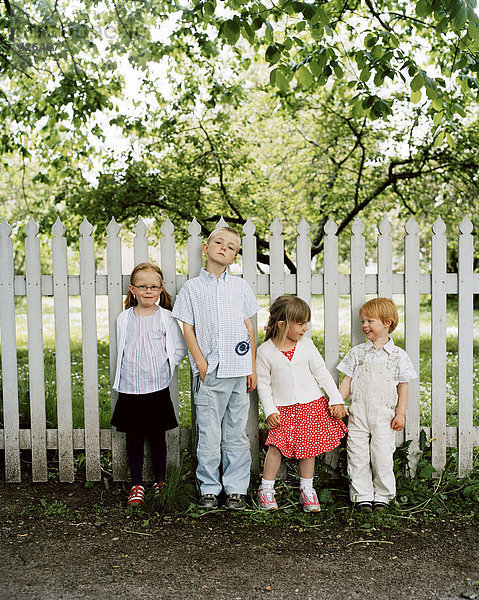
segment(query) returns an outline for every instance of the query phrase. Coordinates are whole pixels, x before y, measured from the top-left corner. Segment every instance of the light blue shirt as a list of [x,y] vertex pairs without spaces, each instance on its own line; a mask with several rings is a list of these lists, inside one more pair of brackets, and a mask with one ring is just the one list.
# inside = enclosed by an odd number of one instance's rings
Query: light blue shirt
[[[208,364],[208,373],[218,367],[218,378],[237,377],[252,374],[252,356],[249,336],[244,321],[256,314],[259,308],[256,298],[248,283],[240,277],[231,275],[225,271],[219,278],[202,268],[198,276],[187,281],[180,290],[176,299],[172,314],[179,320],[194,326],[197,342]],[[194,375],[199,372],[190,352],[190,361]]]

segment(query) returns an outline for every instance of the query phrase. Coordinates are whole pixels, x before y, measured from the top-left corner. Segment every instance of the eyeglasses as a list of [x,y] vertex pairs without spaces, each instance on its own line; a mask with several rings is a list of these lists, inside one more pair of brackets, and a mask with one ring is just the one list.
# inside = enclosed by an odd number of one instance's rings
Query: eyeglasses
[[133,284],[131,285],[136,288],[142,292],[146,292],[146,291],[150,290],[153,292],[158,292],[161,288],[162,290],[162,286],[157,286],[155,285],[151,286],[147,286],[143,285],[137,286]]

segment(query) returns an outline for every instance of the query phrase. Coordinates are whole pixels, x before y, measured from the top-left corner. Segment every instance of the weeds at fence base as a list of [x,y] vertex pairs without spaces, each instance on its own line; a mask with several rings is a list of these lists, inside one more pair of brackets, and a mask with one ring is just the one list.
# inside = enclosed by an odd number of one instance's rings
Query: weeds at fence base
[[[193,457],[186,451],[182,456],[179,467],[171,472],[162,493],[156,498],[148,487],[144,506],[136,509],[126,507],[128,484],[112,482],[111,456],[108,451],[102,452],[102,482],[86,482],[84,454],[80,451],[75,453],[76,463],[75,484],[61,484],[62,494],[55,498],[54,494],[58,479],[54,469],[55,457],[49,462],[48,483],[49,489],[48,500],[42,499],[34,505],[11,508],[21,514],[35,514],[44,518],[65,521],[86,519],[82,508],[72,508],[64,490],[71,496],[75,493],[74,485],[91,488],[91,498],[96,503],[87,510],[102,519],[127,519],[143,530],[156,523],[161,523],[172,519],[187,523],[199,519],[216,525],[234,523],[242,526],[281,527],[288,526],[300,530],[317,530],[327,535],[347,536],[348,532],[376,536],[382,531],[449,521],[479,523],[479,447],[475,451],[473,472],[466,478],[457,477],[457,450],[449,449],[445,470],[438,477],[431,467],[431,449],[423,435],[420,442],[421,453],[415,475],[411,477],[408,459],[409,441],[396,450],[394,463],[397,485],[397,497],[388,510],[381,513],[366,514],[356,511],[349,501],[345,447],[339,450],[337,466],[333,469],[322,460],[317,460],[315,482],[321,505],[321,512],[314,514],[303,514],[299,501],[299,477],[296,460],[287,460],[285,478],[276,480],[278,511],[259,511],[256,494],[260,479],[253,477],[248,496],[248,508],[241,512],[227,511],[222,508],[204,513],[197,508],[194,473],[195,467]],[[90,489],[85,489],[81,497],[88,498]]]

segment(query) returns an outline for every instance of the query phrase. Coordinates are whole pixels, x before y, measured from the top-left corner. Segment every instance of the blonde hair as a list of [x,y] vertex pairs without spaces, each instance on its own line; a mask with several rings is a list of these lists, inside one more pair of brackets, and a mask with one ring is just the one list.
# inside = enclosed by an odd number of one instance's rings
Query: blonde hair
[[[271,338],[277,338],[278,345],[281,346],[285,339],[290,325],[293,324],[309,322],[311,318],[311,310],[308,304],[300,298],[291,294],[286,294],[277,298],[271,305],[269,311],[270,315],[266,326],[265,341]],[[278,325],[278,321],[283,321],[284,325],[281,329]]]
[[360,317],[365,316],[378,319],[384,324],[388,321],[392,321],[389,329],[389,333],[393,332],[398,325],[399,319],[397,309],[395,304],[390,298],[377,297],[379,298],[374,298],[368,301],[360,308],[359,313]]
[[233,234],[238,240],[236,253],[237,255],[241,244],[241,237],[239,233],[233,228],[229,226],[223,226],[217,228],[211,232],[207,239],[206,244],[209,245],[212,240],[216,237],[223,232],[227,232]]
[[[151,270],[159,275],[161,282],[161,286],[163,286],[163,273],[159,267],[151,263],[143,262],[135,266],[130,276],[130,285],[134,285],[136,275],[141,271]],[[163,288],[160,294],[159,301],[159,306],[171,310],[172,308],[172,303],[170,294]],[[124,304],[124,308],[127,309],[136,306],[138,302],[135,296],[134,296],[129,289]]]

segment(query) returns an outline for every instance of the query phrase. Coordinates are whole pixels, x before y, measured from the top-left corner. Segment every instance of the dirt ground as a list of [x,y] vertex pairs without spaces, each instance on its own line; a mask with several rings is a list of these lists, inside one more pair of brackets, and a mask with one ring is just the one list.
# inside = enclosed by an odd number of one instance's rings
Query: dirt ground
[[479,533],[476,525],[462,521],[427,524],[382,527],[380,520],[372,519],[373,526],[341,527],[311,516],[311,527],[257,523],[243,515],[217,511],[198,517],[162,517],[151,520],[146,512],[132,514],[124,508],[124,491],[120,485],[114,485],[107,491],[99,483],[89,490],[80,484],[0,484],[0,600],[169,599],[190,600],[302,599],[329,600],[365,599],[418,600],[479,599]]

